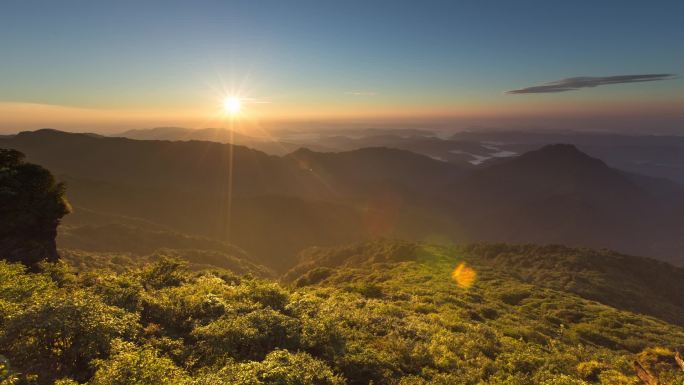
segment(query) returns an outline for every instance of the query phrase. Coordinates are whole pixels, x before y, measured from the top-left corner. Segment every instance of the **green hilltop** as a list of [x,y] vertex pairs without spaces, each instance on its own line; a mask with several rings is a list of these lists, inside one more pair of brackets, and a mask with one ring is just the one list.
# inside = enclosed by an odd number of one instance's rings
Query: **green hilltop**
[[[0,262],[0,352],[5,358],[5,382],[13,378],[21,383],[100,384],[462,384],[638,384],[634,360],[662,384],[682,384],[684,374],[674,361],[675,350],[684,345],[684,330],[680,322],[665,320],[682,309],[674,299],[660,311],[636,312],[620,298],[599,302],[591,290],[615,279],[623,280],[626,273],[604,268],[607,262],[581,263],[587,250],[552,247],[481,245],[462,247],[384,240],[327,249],[309,249],[301,255],[301,264],[286,274],[281,282],[220,269],[189,270],[181,260],[162,257],[151,263],[133,265],[118,272],[106,269],[75,270],[65,263],[42,264],[38,273],[28,273],[21,264]],[[547,282],[528,271],[542,272],[552,264],[541,259],[542,254],[555,255],[575,253],[577,262],[555,265]],[[461,286],[452,278],[453,269],[462,263],[477,274],[472,286]],[[661,284],[644,280],[639,286],[647,303]],[[577,289],[562,283],[573,277],[588,284]],[[625,263],[658,262],[623,256]],[[78,262],[79,256],[72,256],[69,263]]]

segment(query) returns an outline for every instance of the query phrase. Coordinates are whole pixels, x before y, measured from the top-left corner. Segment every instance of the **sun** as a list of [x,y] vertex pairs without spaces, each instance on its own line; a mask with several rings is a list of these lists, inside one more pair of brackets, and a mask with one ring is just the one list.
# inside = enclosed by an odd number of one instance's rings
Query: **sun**
[[240,112],[242,106],[240,105],[242,104],[239,98],[233,96],[229,96],[224,99],[223,103],[223,107],[225,112],[230,115],[235,115]]

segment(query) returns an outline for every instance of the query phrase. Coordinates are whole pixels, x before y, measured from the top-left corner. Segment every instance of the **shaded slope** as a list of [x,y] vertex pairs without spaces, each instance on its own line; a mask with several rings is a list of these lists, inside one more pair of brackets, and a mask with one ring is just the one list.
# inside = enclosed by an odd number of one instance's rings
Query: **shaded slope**
[[620,172],[568,145],[553,145],[473,171],[404,150],[385,148],[369,148],[339,153],[321,153],[303,149],[279,158],[249,148],[212,142],[141,141],[43,130],[0,139],[0,145],[22,149],[33,159],[57,173],[69,185],[69,196],[76,206],[112,217],[114,213],[125,222],[135,218],[185,233],[213,237],[239,246],[275,267],[286,269],[294,263],[292,257],[304,247],[326,246],[380,236],[410,239],[442,239],[461,242],[480,241],[559,243],[575,246],[606,247],[624,252],[658,257],[684,265],[684,194],[668,182]]
[[350,189],[357,193],[370,190],[375,186],[392,185],[407,192],[430,194],[433,189],[442,188],[452,181],[463,175],[466,169],[405,150],[383,147],[370,147],[346,152],[328,153],[316,152],[302,148],[286,156],[304,169],[308,169],[328,183],[338,189]]
[[635,178],[605,165],[602,161],[590,157],[569,145],[551,145],[507,161],[478,170],[453,187],[452,197],[454,214],[462,218],[472,239],[479,240],[511,242],[556,243],[594,247],[605,247],[627,252],[669,258],[682,264],[680,249],[683,245],[680,236],[683,228],[681,219],[672,211],[683,198],[676,194],[665,199],[654,191],[663,189],[653,187],[652,179]]
[[285,159],[309,171],[332,191],[363,211],[362,226],[363,233],[373,237],[396,237],[408,239],[449,238],[460,233],[458,226],[449,214],[443,210],[447,202],[440,194],[452,183],[460,178],[467,172],[464,168],[408,151],[383,147],[373,147],[338,153],[323,153],[302,149],[288,155]]
[[0,146],[24,149],[31,159],[44,165],[60,175],[67,183],[69,196],[78,209],[100,214],[89,217],[92,223],[104,224],[137,222],[137,227],[149,222],[155,230],[159,225],[184,233],[213,237],[240,246],[273,266],[287,265],[289,257],[302,248],[314,244],[327,245],[354,240],[360,230],[361,215],[358,210],[339,201],[339,197],[309,172],[290,162],[245,147],[209,142],[138,141],[122,138],[95,137],[90,135],[65,133],[52,130],[20,133],[14,137],[0,140]]
[[283,158],[271,156],[245,147],[209,142],[142,141],[40,130],[0,140],[0,146],[24,149],[29,157],[51,169],[67,182],[70,198],[77,207],[76,216],[86,218],[79,211],[99,213],[81,224],[136,223],[148,222],[155,229],[159,226],[185,233],[212,237],[236,244],[276,268],[288,268],[293,262],[290,258],[303,248],[314,245],[324,246],[364,239],[369,236],[394,234],[411,238],[443,233],[449,222],[430,212],[422,202],[429,202],[430,186],[441,184],[460,171],[455,167],[406,151],[379,148],[329,155],[302,150]]
[[30,160],[47,167],[55,174],[65,174],[78,179],[101,181],[124,186],[134,186],[140,188],[171,188],[180,192],[205,192],[209,190],[219,192],[227,190],[228,177],[232,174],[232,193],[237,195],[244,194],[270,194],[315,195],[323,193],[324,189],[307,173],[282,161],[278,158],[241,146],[209,142],[140,141],[123,138],[96,137],[88,134],[75,134],[46,129],[32,132],[23,132],[11,138],[0,139],[0,146],[17,149],[25,152]]

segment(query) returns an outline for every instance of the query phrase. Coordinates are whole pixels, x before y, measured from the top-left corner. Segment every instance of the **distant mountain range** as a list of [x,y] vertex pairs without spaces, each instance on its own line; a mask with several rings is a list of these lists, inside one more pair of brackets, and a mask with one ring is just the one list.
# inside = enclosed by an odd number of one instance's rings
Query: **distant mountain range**
[[521,153],[535,149],[545,144],[558,143],[566,143],[575,145],[583,152],[603,160],[610,166],[636,173],[657,177],[667,178],[684,185],[684,136],[664,135],[632,135],[609,133],[558,132],[551,131],[543,132],[509,131],[474,131],[472,132],[461,132],[451,136],[448,140],[494,143],[502,149]]
[[221,143],[230,143],[238,145],[242,145],[274,155],[283,155],[293,151],[300,147],[298,144],[291,143],[266,135],[250,135],[223,128],[212,128],[194,129],[179,127],[157,127],[149,129],[136,129],[130,130],[113,135],[113,137],[121,137],[140,140],[194,141],[211,141]]
[[285,155],[302,146],[320,152],[347,151],[369,147],[388,147],[407,150],[428,156],[434,159],[465,166],[479,166],[524,153],[548,144],[563,143],[576,145],[583,152],[603,160],[612,167],[640,174],[670,179],[684,185],[684,136],[646,135],[632,135],[611,133],[563,131],[499,131],[488,129],[461,132],[451,135],[441,134],[427,130],[409,129],[340,128],[289,130],[273,130],[271,135],[240,134],[224,129],[193,129],[173,127],[160,127],[151,129],[130,130],[117,135],[134,139],[157,140],[205,140],[243,145],[274,155]]
[[516,152],[500,149],[491,143],[483,144],[477,141],[442,139],[432,131],[412,129],[326,129],[314,131],[302,130],[274,130],[272,135],[253,136],[223,128],[212,128],[194,129],[179,127],[157,127],[149,129],[136,129],[123,132],[111,136],[142,140],[159,140],[182,141],[199,140],[242,145],[274,155],[284,155],[302,147],[321,152],[348,151],[371,147],[387,147],[407,150],[428,156],[434,159],[462,165],[479,165],[488,160],[517,155]]
[[475,237],[485,233],[488,240],[519,242],[556,243],[610,248],[644,254],[653,253],[660,255],[677,254],[676,247],[669,251],[657,250],[658,246],[668,248],[668,242],[677,244],[684,234],[681,221],[677,218],[682,206],[682,191],[673,183],[629,174],[609,167],[600,160],[590,157],[571,145],[550,145],[507,161],[477,170],[457,185],[452,186],[454,211],[468,220],[468,229]]
[[[75,207],[101,214],[96,224],[119,223],[141,227],[156,226],[233,243],[278,271],[295,265],[294,256],[305,247],[337,244],[376,237],[395,237],[449,241],[490,241],[559,243],[576,246],[606,247],[629,253],[658,257],[679,264],[684,264],[684,194],[675,183],[617,170],[569,145],[554,145],[478,167],[441,161],[402,149],[379,147],[332,153],[300,149],[283,156],[275,156],[242,146],[206,141],[175,141],[137,140],[40,130],[0,139],[0,147],[24,151],[29,161],[43,165],[67,183],[68,196]],[[96,215],[78,215],[78,211],[64,222],[70,226],[93,225]]]

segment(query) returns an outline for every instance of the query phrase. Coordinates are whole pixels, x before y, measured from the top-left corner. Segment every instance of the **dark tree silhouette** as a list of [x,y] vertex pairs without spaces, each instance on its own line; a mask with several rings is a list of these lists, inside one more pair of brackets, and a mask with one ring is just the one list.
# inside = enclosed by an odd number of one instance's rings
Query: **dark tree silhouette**
[[55,261],[58,257],[56,246],[56,230],[61,218],[69,212],[69,206],[64,196],[65,186],[61,183],[57,183],[50,172],[41,166],[25,162],[22,152],[10,149],[0,149],[0,258],[12,261],[18,261],[30,266],[42,260]]

